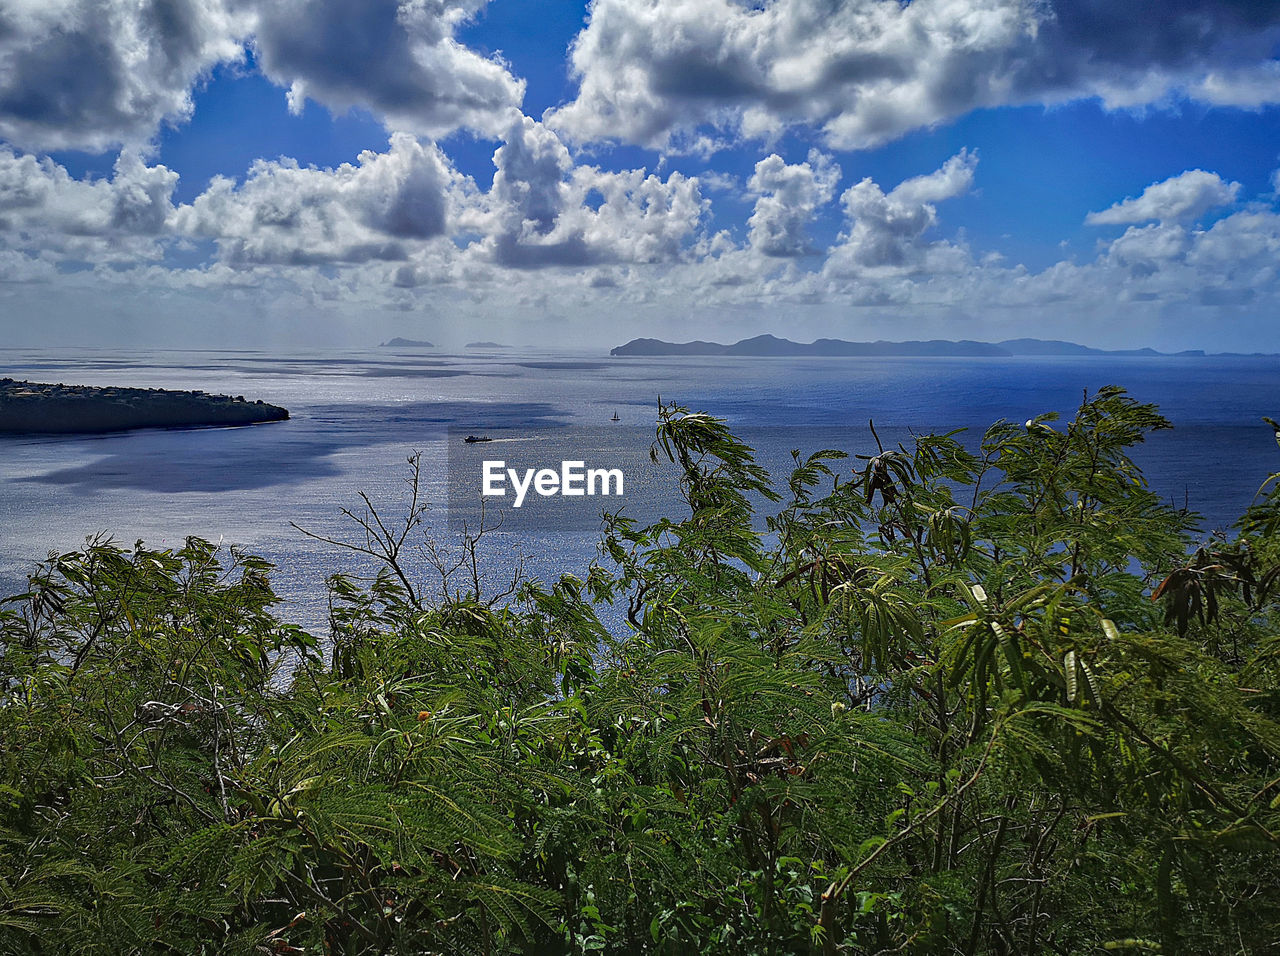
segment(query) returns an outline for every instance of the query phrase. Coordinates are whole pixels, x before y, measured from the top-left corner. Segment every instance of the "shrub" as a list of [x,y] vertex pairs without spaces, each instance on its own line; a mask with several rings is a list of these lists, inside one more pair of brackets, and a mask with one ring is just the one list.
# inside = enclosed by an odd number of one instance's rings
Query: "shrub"
[[[481,953],[519,952],[822,953],[1267,952],[1280,933],[1280,754],[1274,486],[1269,486],[1232,541],[1196,542],[1192,516],[1157,500],[1127,454],[1147,431],[1168,426],[1155,410],[1110,387],[1085,400],[1070,423],[995,424],[971,451],[952,433],[848,460],[836,451],[799,455],[786,485],[776,487],[720,420],[663,406],[653,453],[677,464],[687,514],[646,526],[607,516],[599,560],[583,574],[483,593],[479,534],[452,564],[432,549],[441,578],[436,590],[406,572],[402,551],[418,527],[416,487],[402,531],[368,510],[360,546],[385,562],[374,580],[332,579],[332,629],[323,642],[278,620],[266,562],[192,538],[181,551],[121,550],[103,539],[40,566],[25,593],[0,604],[0,952]],[[609,632],[596,612],[605,605],[624,609],[628,626]],[[762,532],[752,518],[761,501],[771,510]]]

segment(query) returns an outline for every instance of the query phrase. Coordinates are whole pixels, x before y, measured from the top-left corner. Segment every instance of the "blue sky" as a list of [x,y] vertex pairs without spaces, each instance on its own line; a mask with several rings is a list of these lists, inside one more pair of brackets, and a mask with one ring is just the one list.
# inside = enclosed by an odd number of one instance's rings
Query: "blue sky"
[[364,345],[395,334],[456,344],[481,332],[517,342],[607,346],[637,336],[734,338],[766,331],[798,338],[1066,338],[1098,345],[1268,350],[1279,298],[1280,6],[1171,0],[1153,24],[1143,4],[1061,0],[842,0],[604,0],[534,4],[517,0],[272,0],[85,1],[35,5],[13,0],[0,9],[0,331],[11,344]]

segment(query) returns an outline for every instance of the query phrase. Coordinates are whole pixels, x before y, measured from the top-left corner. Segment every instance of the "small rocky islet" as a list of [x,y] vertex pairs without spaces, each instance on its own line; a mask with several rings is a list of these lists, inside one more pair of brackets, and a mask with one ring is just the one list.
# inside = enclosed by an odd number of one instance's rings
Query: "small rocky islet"
[[0,434],[87,434],[147,428],[167,428],[237,426],[288,420],[288,409],[259,401],[248,401],[242,396],[215,395],[201,391],[51,384],[0,378]]

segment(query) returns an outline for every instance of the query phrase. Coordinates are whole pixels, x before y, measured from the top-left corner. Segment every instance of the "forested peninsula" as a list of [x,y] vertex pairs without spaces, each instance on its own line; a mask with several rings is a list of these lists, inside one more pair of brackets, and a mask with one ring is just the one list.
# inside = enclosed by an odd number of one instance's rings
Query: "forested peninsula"
[[4,378],[0,380],[0,434],[62,434],[95,433],[159,427],[235,426],[287,420],[290,415],[287,409],[260,401],[249,402],[241,396],[216,395],[198,391],[48,384]]

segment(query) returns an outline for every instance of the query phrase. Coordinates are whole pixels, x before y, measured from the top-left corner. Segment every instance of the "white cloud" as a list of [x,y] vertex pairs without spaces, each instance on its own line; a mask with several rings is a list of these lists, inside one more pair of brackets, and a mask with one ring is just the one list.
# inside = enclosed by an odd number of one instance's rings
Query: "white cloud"
[[1209,104],[1257,108],[1277,102],[1277,92],[1280,88],[1280,61],[1274,60],[1240,66],[1226,66],[1209,72],[1189,91],[1195,99]]
[[1141,227],[1132,226],[1106,248],[1106,262],[1128,270],[1133,277],[1145,277],[1153,274],[1167,264],[1184,259],[1191,246],[1192,236],[1181,225],[1160,223]]
[[[617,172],[602,171],[594,167],[577,167],[571,179],[571,211],[569,221],[576,224],[595,260],[600,262],[657,263],[672,261],[682,255],[684,243],[694,235],[710,203],[702,199],[698,180],[675,171],[663,179],[642,169]],[[599,205],[593,209],[588,203],[593,193],[601,198]]]
[[230,10],[222,0],[9,0],[0,7],[0,138],[23,148],[104,150],[119,144],[143,145],[162,121],[187,119],[193,107],[190,92],[197,79],[219,62],[240,60],[246,19]]
[[614,172],[574,164],[566,147],[551,129],[525,116],[513,123],[493,158],[497,169],[487,203],[488,238],[480,245],[485,254],[501,265],[522,267],[567,266],[624,262],[651,263],[679,257],[683,243],[696,231],[708,203],[702,199],[697,179],[674,172],[665,180],[641,170]]
[[183,234],[218,240],[220,259],[235,265],[258,263],[297,265],[405,259],[409,243],[436,238],[446,233],[451,191],[464,189],[463,182],[436,147],[420,145],[410,134],[394,133],[387,153],[361,152],[357,165],[343,164],[335,169],[305,168],[290,160],[255,162],[243,186],[219,176],[206,191],[178,212],[178,228]]
[[525,87],[500,60],[484,57],[458,42],[454,34],[487,0],[11,0],[0,6],[0,139],[29,150],[74,149],[102,152],[119,146],[145,146],[163,122],[183,122],[193,113],[192,89],[219,63],[243,61],[246,42],[253,45],[260,70],[287,89],[289,105],[298,112],[310,98],[340,113],[351,107],[368,108],[389,128],[437,137],[462,126],[495,135],[519,108]]
[[261,68],[270,78],[289,88],[289,105],[298,112],[310,98],[340,112],[356,105],[371,110],[393,128],[436,137],[462,126],[496,135],[523,99],[524,81],[514,77],[504,63],[481,56],[455,40],[454,31],[486,4],[487,0],[278,0],[258,3],[253,40]]
[[1280,215],[1268,208],[1256,207],[1239,212],[1220,220],[1207,230],[1196,234],[1195,241],[1187,256],[1189,265],[1204,271],[1206,278],[1227,273],[1235,274],[1236,278],[1267,274],[1274,278],[1280,261]]
[[0,248],[0,292],[5,285],[15,284],[38,283],[45,284],[55,279],[57,274],[56,265],[49,258],[25,253],[17,250]]
[[171,198],[179,177],[178,173],[160,165],[148,168],[134,153],[124,152],[117,159],[111,184],[110,226],[122,232],[143,235],[158,235],[165,231],[174,210]]
[[758,196],[752,216],[748,220],[750,243],[766,255],[780,257],[798,256],[812,252],[805,232],[818,207],[830,201],[842,171],[831,158],[816,151],[811,151],[807,162],[788,166],[778,154],[772,154],[756,164],[754,172],[747,187]]
[[47,262],[66,261],[121,264],[158,259],[163,251],[159,242],[168,234],[175,211],[171,198],[179,175],[163,166],[146,166],[133,152],[123,152],[117,159],[111,180],[82,181],[71,177],[65,168],[46,158],[40,159],[0,147],[0,247]]
[[528,117],[521,117],[506,131],[504,144],[494,153],[495,173],[491,192],[500,209],[501,231],[519,241],[535,241],[552,233],[568,200],[567,176],[573,164],[567,148],[552,131]]
[[840,198],[851,226],[833,250],[825,267],[830,273],[855,275],[868,270],[887,270],[899,272],[951,269],[959,265],[956,247],[944,241],[931,242],[924,237],[938,222],[935,203],[966,193],[971,186],[977,162],[976,154],[963,150],[930,174],[905,180],[887,194],[868,177],[848,189]]
[[1157,103],[1174,93],[1221,105],[1257,106],[1280,101],[1274,50],[1280,38],[1280,6],[1235,0],[1206,4],[1191,0],[1166,0],[1156,17],[1129,4],[1105,4],[1082,0],[765,0],[593,0],[588,24],[572,45],[572,65],[580,86],[576,100],[547,114],[546,122],[578,141],[619,140],[693,152],[715,139],[706,128],[767,142],[789,126],[807,124],[818,128],[833,149],[867,148],[982,107],[1099,97],[1113,109]]
[[[970,245],[939,209],[974,186],[977,155],[963,150],[932,171],[889,186],[864,178],[839,196],[846,224],[824,259],[804,235],[814,215],[834,195],[840,171],[817,152],[796,165],[770,155],[756,165],[748,186],[757,198],[746,239],[707,231],[710,210],[698,177],[606,170],[576,162],[555,133],[531,119],[512,124],[496,154],[493,188],[482,193],[434,146],[397,133],[383,152],[364,152],[353,164],[318,170],[289,161],[257,162],[241,185],[221,178],[189,205],[172,205],[176,173],[124,152],[111,178],[77,180],[54,162],[0,148],[0,309],[10,316],[95,301],[171,315],[180,301],[183,323],[200,313],[225,318],[253,309],[284,323],[288,316],[323,314],[335,329],[347,317],[405,310],[463,317],[518,315],[520,322],[573,314],[598,323],[601,337],[614,338],[638,321],[649,334],[704,336],[716,316],[726,334],[771,330],[783,334],[863,336],[907,337],[996,338],[1054,330],[1057,336],[1101,343],[1132,330],[1186,322],[1190,336],[1210,318],[1221,324],[1280,299],[1280,218],[1272,193],[1252,199],[1211,173],[1183,174],[1114,206],[1124,234],[1101,242],[1091,261],[1061,261],[1037,272]],[[1197,209],[1224,196],[1235,207],[1208,227],[1197,226]],[[174,267],[206,253],[213,261],[195,267]],[[1227,334],[1215,332],[1218,347],[1229,347]]]
[[1227,183],[1216,174],[1199,169],[1193,169],[1166,180],[1149,185],[1139,197],[1126,199],[1102,211],[1089,213],[1085,223],[1092,225],[1111,225],[1137,223],[1155,220],[1160,222],[1191,221],[1198,219],[1211,209],[1233,203],[1241,186],[1236,182]]

